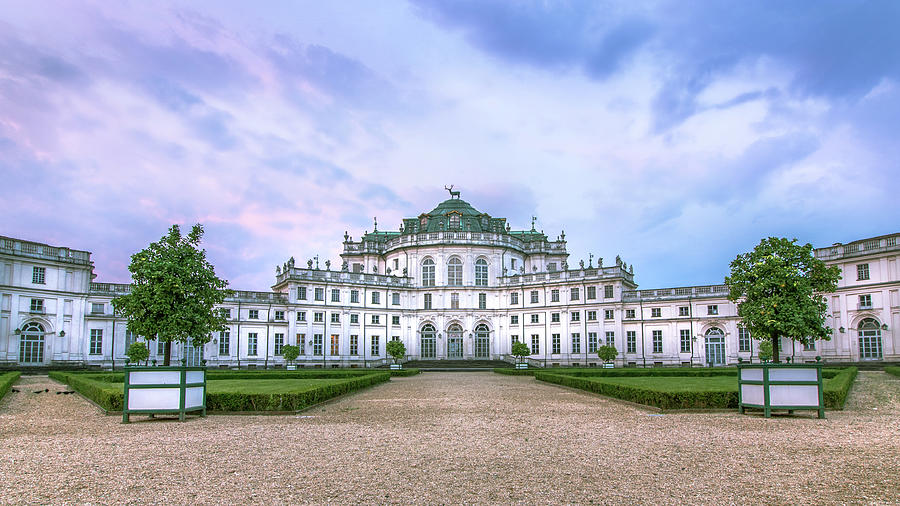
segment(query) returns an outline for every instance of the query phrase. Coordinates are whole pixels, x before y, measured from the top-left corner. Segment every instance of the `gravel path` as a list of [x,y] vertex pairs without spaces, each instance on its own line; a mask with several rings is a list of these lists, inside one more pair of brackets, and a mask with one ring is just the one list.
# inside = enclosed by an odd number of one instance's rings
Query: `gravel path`
[[380,385],[296,416],[215,416],[183,422],[159,420],[122,425],[118,416],[105,416],[78,395],[56,395],[66,387],[41,376],[24,377],[0,404],[0,502],[40,504],[256,503],[670,503],[900,503],[900,379],[878,372],[861,372],[844,412],[828,411],[827,418],[742,416],[735,413],[684,413],[663,415],[604,398],[519,377],[482,373],[426,373]]

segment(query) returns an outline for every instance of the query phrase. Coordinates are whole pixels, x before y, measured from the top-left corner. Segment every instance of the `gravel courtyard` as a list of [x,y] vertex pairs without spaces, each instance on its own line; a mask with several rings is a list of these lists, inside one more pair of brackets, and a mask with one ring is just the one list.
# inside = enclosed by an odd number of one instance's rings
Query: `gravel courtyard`
[[665,415],[590,394],[538,382],[532,378],[482,373],[426,373],[380,385],[295,416],[215,416],[187,421],[142,421],[123,426],[120,416],[106,416],[79,395],[56,395],[66,387],[44,377],[23,377],[0,404],[0,503],[89,503],[98,504],[195,503],[553,503],[900,503],[900,379],[878,372],[861,372],[843,412],[828,411],[826,421],[808,417],[766,419],[734,413],[682,413]]

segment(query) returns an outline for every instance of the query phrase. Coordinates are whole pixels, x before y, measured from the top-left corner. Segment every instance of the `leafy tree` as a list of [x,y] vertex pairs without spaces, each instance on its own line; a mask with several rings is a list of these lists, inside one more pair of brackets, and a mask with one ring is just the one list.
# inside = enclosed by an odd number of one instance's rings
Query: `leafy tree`
[[398,340],[390,340],[386,345],[386,350],[387,354],[391,355],[396,363],[397,363],[405,356],[406,352],[406,348],[403,342]]
[[130,363],[137,364],[141,362],[146,362],[149,358],[149,350],[146,344],[140,341],[136,341],[130,345],[125,354],[127,356]]
[[153,336],[165,343],[165,354],[164,365],[170,365],[171,342],[189,343],[193,346],[201,346],[211,340],[211,333],[225,330],[225,317],[213,307],[223,302],[226,295],[227,281],[218,278],[212,265],[206,260],[205,251],[198,248],[203,234],[203,226],[197,223],[187,236],[182,237],[179,226],[173,225],[166,236],[133,255],[129,269],[132,275],[131,292],[112,300],[117,315],[128,318],[128,329],[138,335]]
[[512,344],[511,354],[517,358],[517,363],[522,362],[524,358],[531,355],[531,352],[528,346],[523,342],[518,342],[518,341]]
[[731,275],[725,278],[725,283],[729,288],[729,300],[738,301],[738,314],[743,324],[754,337],[772,342],[774,363],[779,361],[777,340],[782,336],[805,344],[815,340],[829,340],[832,330],[825,325],[827,305],[825,298],[820,294],[834,291],[841,274],[837,266],[829,266],[815,257],[811,244],[799,245],[796,240],[770,237],[761,241],[752,252],[741,254],[731,263]]
[[282,348],[282,354],[287,363],[290,364],[299,357],[300,353],[299,347],[295,345],[284,345]]
[[762,341],[759,346],[758,351],[758,356],[761,361],[765,362],[771,359],[773,354],[773,346],[771,341]]
[[614,346],[610,345],[603,345],[598,348],[597,351],[598,356],[604,363],[608,363],[616,358],[618,354],[617,350]]

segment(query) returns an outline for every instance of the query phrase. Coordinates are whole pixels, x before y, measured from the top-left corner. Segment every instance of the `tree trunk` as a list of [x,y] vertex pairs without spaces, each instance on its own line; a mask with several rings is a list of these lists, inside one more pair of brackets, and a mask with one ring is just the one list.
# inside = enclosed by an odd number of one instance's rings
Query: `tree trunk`
[[771,339],[773,352],[772,353],[772,363],[779,363],[779,336],[772,336]]
[[171,353],[171,341],[167,341],[166,343],[165,341],[165,350],[164,361],[163,365],[165,366],[169,366],[170,365]]

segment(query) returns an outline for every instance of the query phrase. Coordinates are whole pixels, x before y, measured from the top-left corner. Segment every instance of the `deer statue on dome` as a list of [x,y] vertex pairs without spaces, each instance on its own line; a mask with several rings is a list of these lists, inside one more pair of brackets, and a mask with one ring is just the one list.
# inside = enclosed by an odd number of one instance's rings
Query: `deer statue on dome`
[[460,191],[453,191],[453,189],[454,185],[450,185],[449,187],[445,186],[445,188],[450,194],[451,198],[454,198],[459,199],[460,197]]

